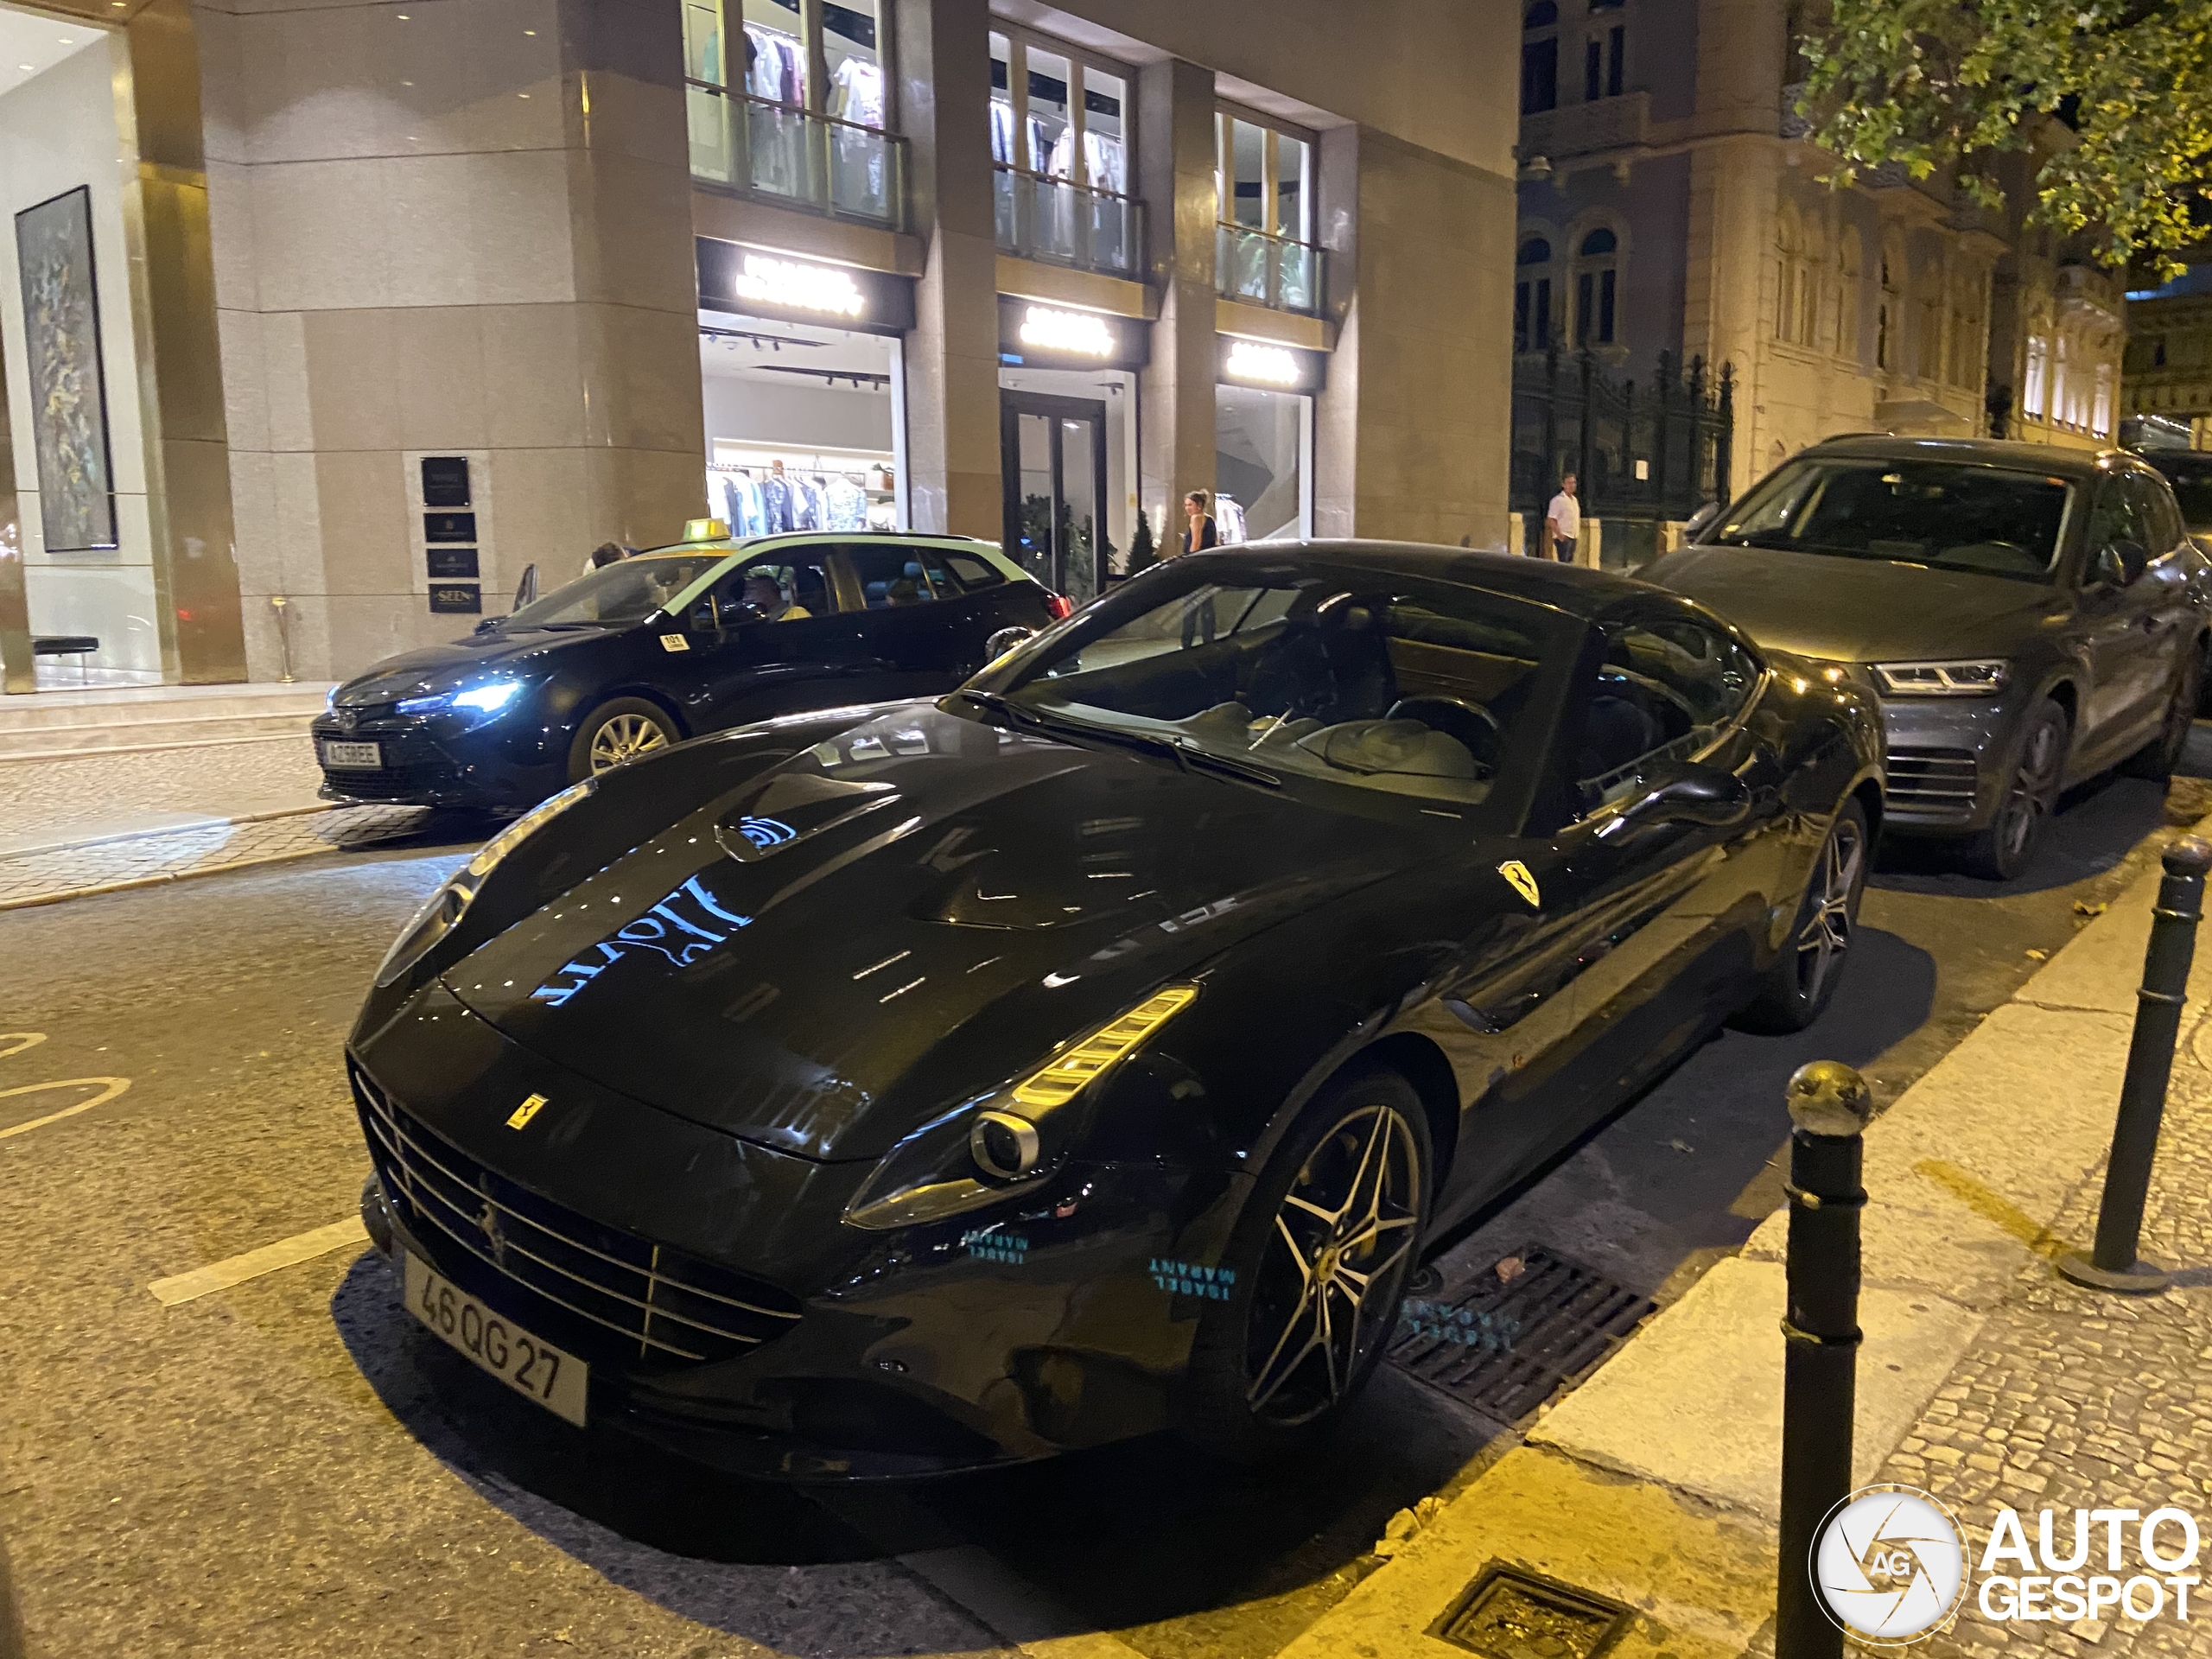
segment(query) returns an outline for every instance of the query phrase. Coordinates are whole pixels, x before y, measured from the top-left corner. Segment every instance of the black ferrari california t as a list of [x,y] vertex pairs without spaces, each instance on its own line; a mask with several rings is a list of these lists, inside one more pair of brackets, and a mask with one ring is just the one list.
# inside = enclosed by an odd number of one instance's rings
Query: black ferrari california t
[[363,1211],[415,1316],[509,1385],[576,1424],[613,1424],[723,1468],[808,1478],[912,1472],[1025,1459],[1172,1427],[1235,1457],[1268,1456],[1341,1412],[1374,1369],[1425,1243],[1580,1136],[1723,1020],[1800,1028],[1836,988],[1881,810],[1878,715],[1855,684],[1751,643],[1692,602],[1633,582],[1531,560],[1383,543],[1310,543],[1191,555],[1148,572],[1002,657],[945,698],[796,714],[681,745],[580,784],[508,827],[435,894],[389,953],[348,1044],[351,1079],[375,1168]]

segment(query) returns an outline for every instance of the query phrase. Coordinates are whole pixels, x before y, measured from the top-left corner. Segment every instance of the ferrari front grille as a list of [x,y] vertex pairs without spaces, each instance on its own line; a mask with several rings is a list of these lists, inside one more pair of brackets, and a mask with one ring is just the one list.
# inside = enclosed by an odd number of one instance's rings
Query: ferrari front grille
[[[652,1369],[725,1358],[750,1350],[793,1327],[802,1315],[798,1300],[772,1287],[588,1218],[499,1176],[418,1122],[359,1068],[349,1064],[350,1078],[369,1148],[388,1199],[444,1273],[555,1338],[563,1337],[586,1356]],[[518,1290],[529,1305],[514,1305]]]

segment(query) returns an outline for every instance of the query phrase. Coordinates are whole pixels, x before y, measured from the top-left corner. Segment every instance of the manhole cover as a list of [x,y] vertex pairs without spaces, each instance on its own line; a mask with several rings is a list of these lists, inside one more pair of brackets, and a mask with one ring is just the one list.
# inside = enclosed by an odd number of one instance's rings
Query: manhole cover
[[1488,1565],[1448,1611],[1432,1627],[1428,1634],[1488,1659],[1594,1659],[1627,1628],[1634,1612],[1623,1604],[1536,1574],[1493,1562]]
[[1482,1273],[1474,1287],[1452,1300],[1408,1295],[1389,1357],[1402,1370],[1502,1422],[1514,1422],[1546,1401],[1562,1384],[1580,1381],[1656,1306],[1650,1300],[1541,1245],[1530,1244]]

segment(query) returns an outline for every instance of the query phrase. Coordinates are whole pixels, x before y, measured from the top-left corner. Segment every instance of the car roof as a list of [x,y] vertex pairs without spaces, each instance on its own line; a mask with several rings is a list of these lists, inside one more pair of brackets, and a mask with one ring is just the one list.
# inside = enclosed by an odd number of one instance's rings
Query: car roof
[[705,540],[677,542],[643,550],[632,556],[641,557],[686,555],[713,551],[728,552],[764,549],[777,545],[802,546],[825,543],[845,543],[858,538],[880,539],[889,543],[940,547],[952,550],[985,550],[998,553],[1000,544],[963,536],[869,530],[866,531],[797,531],[749,537],[728,537]]
[[1527,556],[1418,543],[1363,539],[1332,539],[1246,543],[1179,556],[1223,567],[1223,581],[1234,580],[1237,566],[1247,569],[1289,558],[1308,568],[1332,569],[1366,576],[1401,575],[1474,588],[1561,610],[1586,620],[1599,620],[1628,601],[1656,602],[1675,609],[1681,596],[1630,577]]
[[2117,463],[2133,464],[2140,459],[2118,448],[2083,449],[2021,442],[1981,438],[1920,438],[1859,433],[1825,440],[1800,453],[1805,456],[1853,456],[1884,460],[1921,460],[2000,467],[2083,481]]

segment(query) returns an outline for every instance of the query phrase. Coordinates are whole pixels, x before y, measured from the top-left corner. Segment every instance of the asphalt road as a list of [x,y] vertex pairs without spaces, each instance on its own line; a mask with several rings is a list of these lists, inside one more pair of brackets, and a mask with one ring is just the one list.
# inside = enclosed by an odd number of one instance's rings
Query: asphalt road
[[[339,1059],[363,983],[404,917],[457,861],[454,849],[416,847],[319,860],[0,918],[0,1659],[88,1656],[580,1654],[621,1659],[763,1654],[995,1653],[1056,1630],[1103,1629],[1150,1659],[1265,1659],[1352,1583],[1391,1512],[1453,1482],[1512,1431],[1387,1368],[1342,1440],[1308,1465],[1238,1478],[1196,1466],[1171,1445],[1143,1444],[995,1475],[901,1489],[801,1491],[723,1480],[601,1433],[582,1437],[501,1389],[411,1325],[375,1257],[345,1249],[170,1307],[148,1285],[349,1217],[366,1166]],[[2212,810],[2212,788],[2184,778],[2170,792],[2123,779],[2078,792],[2031,877],[1999,889],[1891,853],[1868,894],[1849,977],[1825,1020],[1801,1039],[1718,1038],[1443,1257],[1447,1284],[1470,1283],[1528,1243],[1541,1243],[1645,1294],[1670,1298],[1777,1204],[1783,1080],[1805,1058],[1842,1058],[1866,1069],[1885,1101],[1932,1063],[2122,887],[2167,827]]]

